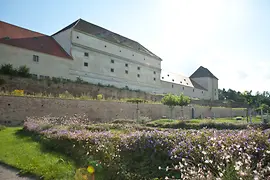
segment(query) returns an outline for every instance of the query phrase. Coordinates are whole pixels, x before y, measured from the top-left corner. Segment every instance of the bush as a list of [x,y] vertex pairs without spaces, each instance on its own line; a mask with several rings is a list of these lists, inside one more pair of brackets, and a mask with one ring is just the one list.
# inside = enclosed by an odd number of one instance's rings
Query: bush
[[2,64],[0,68],[0,73],[2,74],[16,76],[17,74],[17,70],[13,68],[13,65],[11,64]]
[[103,95],[102,94],[98,94],[97,96],[97,100],[102,100],[103,99]]
[[31,76],[29,72],[30,72],[30,70],[25,64],[24,66],[20,66],[18,69],[18,76],[23,77],[30,77]]
[[0,131],[4,130],[5,129],[7,128],[3,125],[0,125]]
[[[269,143],[270,129],[265,131],[252,129],[239,131],[227,130],[209,130],[205,129],[199,130],[166,130],[136,129],[137,125],[105,124],[89,125],[90,132],[86,128],[81,129],[76,126],[84,123],[81,121],[76,122],[73,120],[64,122],[69,128],[64,130],[65,126],[56,126],[62,119],[54,120],[28,118],[24,125],[25,129],[39,134],[47,139],[46,147],[52,148],[65,153],[76,160],[78,166],[82,167],[90,164],[94,161],[102,166],[102,170],[98,172],[104,175],[108,179],[147,179],[160,178],[164,179],[165,176],[174,177],[180,179],[233,179],[237,178],[248,179],[266,179],[269,173],[270,153],[270,141]],[[44,122],[55,125],[45,131],[39,127],[44,126]],[[111,129],[125,129],[124,133],[117,133]]]
[[15,96],[24,96],[24,90],[17,90],[17,89],[11,92],[11,94]]
[[6,83],[6,81],[4,79],[0,78],[0,85],[2,85]]

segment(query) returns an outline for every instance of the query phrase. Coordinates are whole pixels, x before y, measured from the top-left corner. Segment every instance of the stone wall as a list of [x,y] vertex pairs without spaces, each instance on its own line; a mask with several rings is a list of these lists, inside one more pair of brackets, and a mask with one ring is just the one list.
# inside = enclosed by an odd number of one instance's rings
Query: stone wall
[[[71,116],[75,114],[85,114],[88,116],[89,120],[95,123],[98,122],[109,122],[115,119],[136,119],[136,104],[127,103],[123,102],[105,101],[85,100],[72,100],[52,98],[17,97],[13,96],[0,96],[0,124],[4,124],[17,125],[21,124],[26,117],[35,116],[44,116],[48,115],[57,116]],[[214,115],[218,117],[243,116],[245,115],[245,111],[242,109],[218,108],[219,107],[214,108],[210,111],[209,107],[193,106],[195,107],[184,107],[183,109],[184,115],[187,119],[192,117],[192,108],[194,108],[194,116],[197,117],[201,116],[201,115],[205,117]],[[140,117],[147,117],[151,119],[158,119],[164,117],[162,116],[170,117],[170,111],[168,107],[164,105],[160,104],[139,104]],[[176,107],[173,114],[174,118],[180,118],[182,113],[181,107]]]

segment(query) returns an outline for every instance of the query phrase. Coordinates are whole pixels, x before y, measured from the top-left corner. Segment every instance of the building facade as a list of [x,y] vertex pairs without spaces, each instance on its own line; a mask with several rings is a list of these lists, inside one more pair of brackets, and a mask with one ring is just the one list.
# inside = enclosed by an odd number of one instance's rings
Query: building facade
[[42,77],[60,77],[66,79],[76,80],[79,77],[85,81],[97,84],[112,85],[121,88],[127,87],[131,89],[144,91],[149,93],[162,94],[171,93],[178,94],[182,93],[193,98],[204,99],[217,99],[218,80],[207,68],[201,67],[194,72],[189,78],[175,73],[169,73],[161,70],[161,63],[162,59],[137,42],[83,20],[79,19],[51,36],[45,35],[22,28],[0,21],[0,63],[5,64],[9,63],[17,67],[21,65],[25,65],[30,68],[30,73]]

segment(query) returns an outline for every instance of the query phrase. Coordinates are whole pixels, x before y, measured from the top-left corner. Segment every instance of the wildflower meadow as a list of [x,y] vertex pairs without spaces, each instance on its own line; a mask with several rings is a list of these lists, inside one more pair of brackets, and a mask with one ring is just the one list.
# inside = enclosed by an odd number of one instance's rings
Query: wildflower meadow
[[161,129],[149,127],[137,124],[123,123],[99,124],[91,124],[89,120],[83,116],[75,116],[71,118],[65,117],[56,118],[47,116],[48,117],[38,117],[28,118],[24,124],[24,130],[37,134],[47,147],[63,153],[74,158],[77,163],[77,167],[86,167],[92,163],[95,168],[96,177],[100,179],[218,179],[266,179],[270,177],[270,130],[254,129],[254,128],[239,130],[223,130],[209,129],[191,130],[165,128]]

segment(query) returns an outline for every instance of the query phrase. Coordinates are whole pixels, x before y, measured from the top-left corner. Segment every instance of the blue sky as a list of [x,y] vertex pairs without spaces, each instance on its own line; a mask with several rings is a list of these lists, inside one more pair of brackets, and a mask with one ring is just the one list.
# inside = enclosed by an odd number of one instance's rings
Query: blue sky
[[173,72],[189,76],[201,65],[208,68],[211,72],[219,78],[219,88],[230,88],[241,91],[248,90],[259,91],[270,90],[270,1],[266,0],[162,0],[81,0],[74,1],[70,0],[42,0],[44,1],[27,0],[23,2],[18,0],[1,0],[0,20],[46,34],[50,35],[64,27],[79,18],[81,18],[137,41],[162,58],[162,69]]

